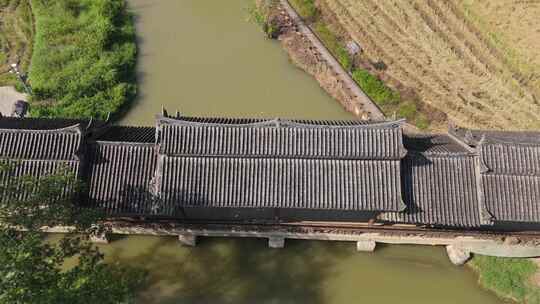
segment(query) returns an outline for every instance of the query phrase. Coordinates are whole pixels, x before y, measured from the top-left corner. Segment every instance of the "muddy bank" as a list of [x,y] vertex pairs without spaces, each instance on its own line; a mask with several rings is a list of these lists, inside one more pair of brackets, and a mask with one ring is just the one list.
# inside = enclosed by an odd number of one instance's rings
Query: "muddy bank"
[[269,4],[265,1],[256,1],[258,8],[264,16],[266,24],[264,28],[270,37],[279,40],[284,49],[287,51],[292,62],[297,66],[314,77],[325,91],[336,100],[348,111],[363,119],[383,120],[385,115],[382,112],[356,84],[337,62],[328,52],[303,23],[299,20],[297,16],[291,16],[290,10],[278,1],[274,1]]

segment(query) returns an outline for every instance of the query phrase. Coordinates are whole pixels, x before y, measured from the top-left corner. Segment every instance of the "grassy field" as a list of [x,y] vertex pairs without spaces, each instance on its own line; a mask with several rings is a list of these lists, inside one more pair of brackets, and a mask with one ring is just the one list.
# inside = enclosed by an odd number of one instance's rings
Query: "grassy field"
[[[540,128],[540,105],[533,89],[529,86],[523,85],[523,80],[494,48],[490,47],[483,35],[472,23],[463,18],[463,9],[455,1],[413,0],[320,0],[333,14],[351,37],[362,46],[365,61],[382,64],[385,77],[398,82],[400,86],[412,89],[423,103],[440,112],[446,113],[451,120],[465,127],[516,129]],[[521,34],[521,39],[527,38]]]
[[29,0],[0,0],[0,86],[12,85],[16,85],[16,80],[13,75],[9,74],[9,64],[19,61],[24,72],[27,71],[30,63],[30,59],[32,52],[32,42],[34,34],[34,28],[31,8]]
[[135,33],[132,17],[127,11],[125,0],[82,0],[78,1],[64,0],[31,0],[36,23],[36,30],[30,75],[30,81],[35,95],[31,113],[36,116],[49,117],[57,116],[68,117],[86,117],[105,118],[108,112],[117,113],[136,95],[135,63],[136,57]]
[[481,285],[488,289],[493,290],[496,294],[502,298],[509,299],[521,303],[540,303],[540,287],[534,285],[534,282],[531,281],[531,277],[538,270],[538,266],[532,261],[525,259],[502,258],[482,256],[477,255],[470,263],[472,267],[479,275],[479,280]]

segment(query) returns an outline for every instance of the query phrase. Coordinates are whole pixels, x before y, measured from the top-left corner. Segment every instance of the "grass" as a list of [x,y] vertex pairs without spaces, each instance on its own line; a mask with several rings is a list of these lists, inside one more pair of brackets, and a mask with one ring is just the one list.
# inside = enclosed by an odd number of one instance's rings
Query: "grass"
[[480,284],[486,288],[495,292],[500,298],[511,299],[520,303],[539,303],[540,299],[540,288],[533,286],[530,281],[531,276],[538,270],[536,264],[529,260],[525,259],[504,258],[483,256],[477,255],[471,262],[471,266],[478,272]]
[[29,0],[0,0],[0,86],[17,85],[17,79],[8,73],[9,69],[9,64],[15,61],[19,61],[22,70],[27,72],[29,65],[32,52],[32,42],[34,34],[34,27],[31,8]]
[[32,116],[51,117],[59,116],[66,117],[86,117],[105,118],[109,112],[117,113],[133,99],[136,93],[135,67],[137,50],[135,42],[135,32],[132,15],[127,10],[125,0],[54,0],[31,0],[36,23],[36,32],[31,66],[29,75],[34,94],[31,112]]
[[399,92],[393,90],[387,86],[378,78],[365,70],[356,68],[353,72],[352,76],[362,89],[381,109],[386,115],[394,115],[399,118],[405,118],[409,122],[417,126],[418,128],[423,130],[429,127],[430,123],[427,117],[418,110],[417,102],[412,100],[405,100],[400,96]]
[[348,52],[339,39],[321,20],[319,20],[311,26],[312,28],[325,45],[336,58],[345,69],[349,71],[353,68],[353,61],[351,57]]
[[302,18],[308,22],[314,22],[320,15],[319,11],[316,5],[314,0],[291,0],[290,3],[296,11]]

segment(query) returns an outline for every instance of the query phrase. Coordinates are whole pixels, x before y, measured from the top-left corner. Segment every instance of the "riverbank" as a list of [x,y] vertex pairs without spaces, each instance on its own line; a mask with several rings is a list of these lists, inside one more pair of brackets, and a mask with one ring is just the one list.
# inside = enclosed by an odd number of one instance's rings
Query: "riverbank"
[[[265,28],[272,31],[271,36],[280,40],[283,47],[288,53],[293,63],[316,78],[320,85],[333,97],[341,103],[344,108],[362,118],[371,117],[380,120],[383,116],[404,118],[421,129],[428,129],[431,120],[436,120],[435,116],[428,117],[419,112],[420,101],[408,90],[394,90],[388,86],[371,71],[367,69],[368,63],[358,54],[352,54],[347,44],[351,39],[346,36],[332,16],[328,15],[321,3],[310,0],[306,1],[294,0],[296,1],[285,2],[285,6],[292,5],[296,12],[288,13],[287,8],[278,1],[256,1],[259,12],[264,18]],[[292,15],[298,13],[303,20],[296,21]],[[326,52],[330,52],[331,60],[324,56]],[[305,23],[308,27],[308,32],[302,30]],[[325,46],[319,46],[316,42],[322,42]],[[309,36],[315,34],[315,39]],[[365,105],[375,103],[370,107]],[[378,108],[372,111],[372,107]],[[443,114],[435,113],[440,116]]]

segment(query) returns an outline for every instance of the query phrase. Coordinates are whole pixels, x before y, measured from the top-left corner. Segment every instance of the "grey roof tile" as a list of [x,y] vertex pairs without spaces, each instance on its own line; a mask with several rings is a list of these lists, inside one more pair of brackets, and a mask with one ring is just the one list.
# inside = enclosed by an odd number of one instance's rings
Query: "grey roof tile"
[[540,222],[540,216],[540,132],[516,132],[457,129],[450,130],[464,142],[477,149],[481,162],[481,171],[482,203],[495,221],[520,222]]
[[157,181],[157,187],[166,214],[174,214],[178,208],[191,206],[206,207],[269,208],[356,210],[388,210],[399,211],[405,207],[402,202],[399,169],[399,161],[331,160],[296,159],[204,157],[173,157],[161,156],[158,165],[158,171],[162,173]]
[[492,174],[515,175],[527,175],[540,176],[540,145],[508,144],[482,144],[478,147],[486,172],[484,173]]
[[154,173],[156,160],[154,144],[137,144],[95,143],[89,146],[88,176],[89,182],[89,199],[92,204],[104,209],[109,213],[124,214],[150,214],[151,205],[153,200],[150,187]]
[[393,122],[377,124],[343,125],[329,125],[308,124],[278,120],[241,124],[203,123],[168,119],[157,123],[159,149],[161,154],[183,156],[209,155],[214,156],[271,157],[328,158],[353,159],[401,159],[406,152],[402,143],[402,131],[400,127],[400,122]]
[[476,227],[482,225],[481,212],[481,206],[478,199],[478,190],[476,176],[476,161],[474,156],[468,155],[440,156],[411,153],[402,161],[402,175],[404,199],[407,209],[401,213],[385,213],[380,217],[384,220],[407,223],[463,227]]

